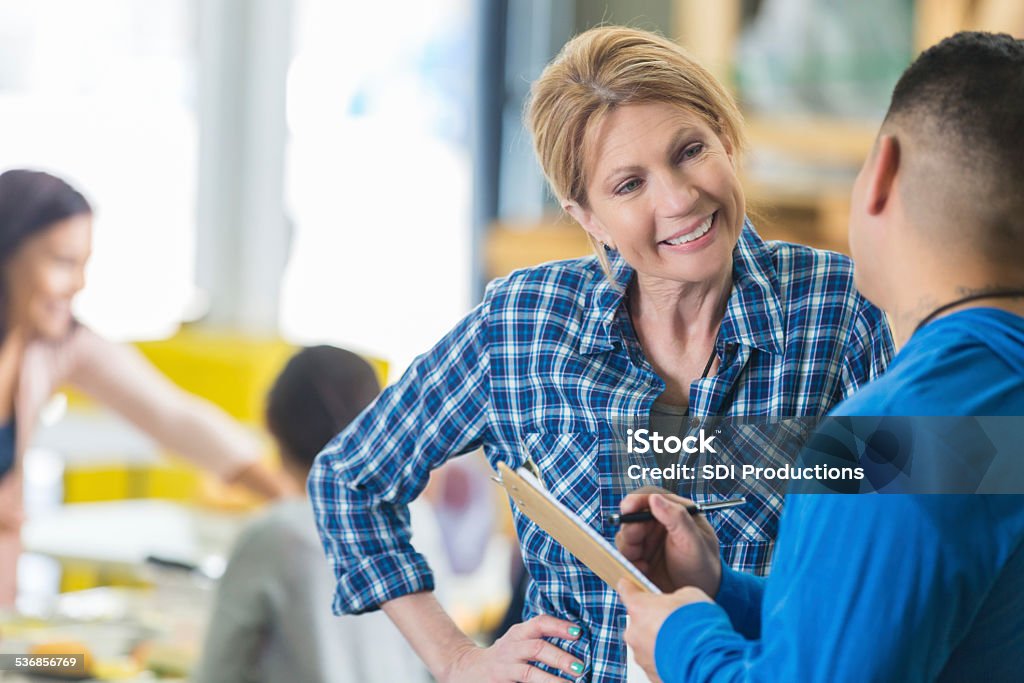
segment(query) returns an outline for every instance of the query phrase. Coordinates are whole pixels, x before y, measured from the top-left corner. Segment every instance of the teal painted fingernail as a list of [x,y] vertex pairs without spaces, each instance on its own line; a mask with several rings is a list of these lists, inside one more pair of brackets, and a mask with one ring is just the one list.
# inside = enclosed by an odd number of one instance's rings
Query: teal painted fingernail
[[568,632],[569,636],[574,637],[578,637],[582,632],[580,627],[576,626],[572,626],[568,628]]
[[571,670],[576,674],[580,674],[583,672],[584,668],[583,664],[579,662],[573,662],[570,666]]

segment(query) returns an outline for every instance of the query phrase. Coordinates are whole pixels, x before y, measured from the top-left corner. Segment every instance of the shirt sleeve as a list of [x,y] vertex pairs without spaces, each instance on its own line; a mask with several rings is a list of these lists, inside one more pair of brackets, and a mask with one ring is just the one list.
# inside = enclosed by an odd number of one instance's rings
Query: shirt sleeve
[[833,682],[935,680],[996,579],[1001,565],[985,504],[978,496],[963,496],[953,503],[948,496],[879,495],[875,496],[790,496],[776,554],[777,562],[764,590],[761,638],[749,640],[735,630],[721,606],[705,603],[684,606],[669,616],[658,633],[655,648],[656,667],[664,683],[775,681]]
[[70,343],[70,364],[68,380],[83,391],[120,414],[163,446],[194,463],[229,480],[258,459],[260,452],[259,441],[212,403],[188,393],[178,387],[162,374],[134,347],[111,342],[80,326]]
[[449,458],[481,446],[484,437],[489,396],[489,363],[486,339],[487,296],[484,302],[467,316],[431,350],[416,359],[400,380],[389,388],[343,432],[333,439],[317,458],[307,483],[323,545],[338,580],[333,607],[337,613],[359,613],[377,609],[381,603],[411,593],[433,589],[433,577],[425,560],[411,545],[407,505],[424,489],[431,471]]
[[836,403],[849,397],[861,387],[881,375],[887,367],[895,352],[893,340],[888,320],[883,312],[858,294],[855,294],[859,303],[853,322],[853,327],[841,374],[841,392]]
[[746,638],[753,639],[760,637],[761,625],[761,607],[765,582],[764,578],[732,569],[723,559],[721,581],[715,601],[726,613],[734,629]]

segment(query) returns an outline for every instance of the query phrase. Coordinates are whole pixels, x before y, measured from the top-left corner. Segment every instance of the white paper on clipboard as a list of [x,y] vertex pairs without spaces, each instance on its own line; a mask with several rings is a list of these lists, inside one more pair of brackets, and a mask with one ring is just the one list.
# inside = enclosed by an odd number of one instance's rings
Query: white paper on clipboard
[[[651,680],[636,661],[632,648],[627,645],[627,664],[626,683],[651,683]],[[630,617],[626,616],[626,627],[628,630]]]
[[620,578],[630,579],[642,589],[652,593],[661,593],[660,589],[643,574],[609,541],[551,494],[534,474],[525,468],[519,468],[514,471],[503,463],[498,463],[500,482],[520,510],[564,547],[569,552],[614,588]]

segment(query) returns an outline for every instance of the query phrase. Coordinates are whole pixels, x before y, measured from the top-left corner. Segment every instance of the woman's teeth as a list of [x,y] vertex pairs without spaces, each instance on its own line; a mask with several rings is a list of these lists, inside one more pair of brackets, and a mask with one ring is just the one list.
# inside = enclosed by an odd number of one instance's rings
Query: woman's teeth
[[710,230],[715,214],[712,214],[706,218],[704,222],[695,230],[682,236],[665,241],[666,244],[675,246],[687,243],[695,240],[701,237]]

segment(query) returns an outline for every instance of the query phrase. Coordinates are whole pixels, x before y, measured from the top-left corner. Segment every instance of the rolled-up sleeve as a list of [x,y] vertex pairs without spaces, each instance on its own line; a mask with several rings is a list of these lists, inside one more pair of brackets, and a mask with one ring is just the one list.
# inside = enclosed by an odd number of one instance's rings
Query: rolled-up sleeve
[[411,546],[408,504],[422,492],[431,471],[451,457],[480,447],[485,436],[489,387],[485,300],[429,351],[416,359],[399,381],[390,387],[345,430],[330,442],[316,459],[307,483],[323,545],[337,578],[334,602],[335,613],[358,613],[376,610],[383,602],[411,593],[433,589],[433,577],[425,559]]

